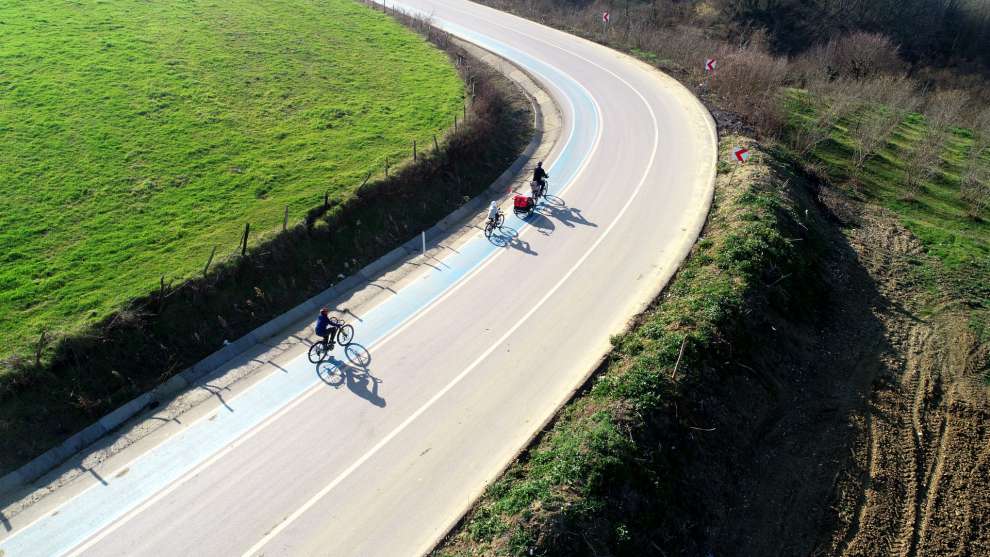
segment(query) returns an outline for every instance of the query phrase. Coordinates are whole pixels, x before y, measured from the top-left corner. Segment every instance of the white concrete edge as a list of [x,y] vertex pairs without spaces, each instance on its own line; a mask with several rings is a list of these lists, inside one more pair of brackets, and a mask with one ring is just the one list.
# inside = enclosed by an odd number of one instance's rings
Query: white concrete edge
[[[333,300],[358,289],[398,264],[421,255],[421,239],[418,235],[334,285],[223,347],[153,389],[138,396],[29,462],[0,478],[0,504],[16,491],[32,483],[87,449],[156,402],[164,403],[197,384],[201,379],[255,346],[317,311],[320,307],[332,305]],[[513,82],[526,94],[534,114],[534,133],[529,143],[513,163],[483,192],[449,214],[426,231],[427,249],[454,233],[492,198],[500,196],[506,187],[544,142],[545,137],[544,114],[529,88],[536,87],[545,92],[540,81],[512,62],[480,47],[452,37],[454,41]],[[515,70],[522,73],[531,84],[525,84],[511,75]],[[545,96],[554,102],[550,94]]]

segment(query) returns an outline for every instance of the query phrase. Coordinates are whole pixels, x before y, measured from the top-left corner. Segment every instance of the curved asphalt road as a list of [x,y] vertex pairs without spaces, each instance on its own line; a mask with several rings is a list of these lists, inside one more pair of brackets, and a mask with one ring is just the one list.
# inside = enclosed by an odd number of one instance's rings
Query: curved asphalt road
[[414,555],[426,552],[576,387],[608,347],[608,337],[654,296],[687,252],[703,224],[712,194],[717,141],[714,126],[704,108],[680,85],[643,64],[592,43],[479,5],[453,0],[405,0],[399,7],[429,15],[442,27],[518,63],[547,85],[564,114],[564,138],[548,161],[558,201],[525,224],[509,215],[507,226],[519,232],[505,247],[494,246],[478,233],[425,275],[361,317],[358,334],[369,350],[363,370],[349,364],[320,372],[338,376],[352,392],[327,388],[303,355],[226,403],[228,410],[198,421],[89,488],[81,489],[44,516],[0,534],[0,556],[28,555]]

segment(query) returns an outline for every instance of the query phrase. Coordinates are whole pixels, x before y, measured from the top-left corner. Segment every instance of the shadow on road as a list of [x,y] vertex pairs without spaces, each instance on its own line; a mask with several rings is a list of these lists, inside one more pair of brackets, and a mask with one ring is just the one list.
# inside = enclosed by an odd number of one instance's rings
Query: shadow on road
[[506,247],[517,250],[530,255],[538,255],[538,253],[531,248],[529,242],[518,238],[518,232],[515,228],[508,226],[504,226],[495,231],[489,239],[491,243],[499,247]]
[[551,236],[556,228],[556,224],[545,215],[550,211],[542,205],[539,205],[526,221],[539,233],[545,236]]
[[503,225],[501,228],[495,229],[489,239],[490,242],[496,246],[500,247],[504,247],[508,245],[510,241],[518,235],[518,231],[512,227]]
[[378,407],[386,407],[386,400],[379,395],[379,385],[383,381],[372,375],[369,368],[371,361],[371,356],[365,347],[359,344],[352,344],[344,348],[344,355],[343,360],[333,356],[317,365],[317,375],[323,382],[332,387],[338,388],[345,386],[353,393]]
[[560,203],[551,203],[543,204],[538,207],[538,211],[540,214],[558,221],[565,226],[572,228],[578,225],[597,227],[597,224],[588,221],[583,215],[580,209],[569,207],[559,198],[554,199]]

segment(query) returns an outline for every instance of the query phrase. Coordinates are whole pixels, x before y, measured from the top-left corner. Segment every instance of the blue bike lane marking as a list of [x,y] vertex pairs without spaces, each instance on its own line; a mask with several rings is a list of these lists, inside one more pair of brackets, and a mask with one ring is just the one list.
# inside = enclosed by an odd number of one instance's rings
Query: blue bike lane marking
[[[271,374],[227,403],[233,411],[219,409],[213,420],[201,419],[130,462],[127,474],[120,477],[107,476],[106,485],[95,484],[59,507],[57,513],[50,513],[0,542],[0,555],[11,557],[60,555],[68,552],[178,480],[195,467],[218,453],[259,424],[321,382],[305,353],[286,366],[288,373]],[[370,348],[435,301],[474,269],[503,248],[492,244],[479,234],[455,253],[444,259],[445,269],[432,271],[366,313],[356,337]],[[555,177],[553,192],[558,192],[574,178],[594,147],[601,123],[594,100],[583,87],[555,68],[513,48],[477,33],[447,23],[453,33],[515,62],[530,71],[554,83],[571,103],[574,121],[582,123],[580,127],[573,126],[564,146],[550,168]],[[528,226],[523,220],[511,216],[519,234]]]

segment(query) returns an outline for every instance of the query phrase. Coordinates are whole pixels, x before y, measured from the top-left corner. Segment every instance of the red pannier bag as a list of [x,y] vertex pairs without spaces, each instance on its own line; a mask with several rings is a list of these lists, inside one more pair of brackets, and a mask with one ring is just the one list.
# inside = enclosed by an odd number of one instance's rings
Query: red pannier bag
[[514,208],[527,208],[529,205],[529,197],[522,195],[516,195],[514,198]]

